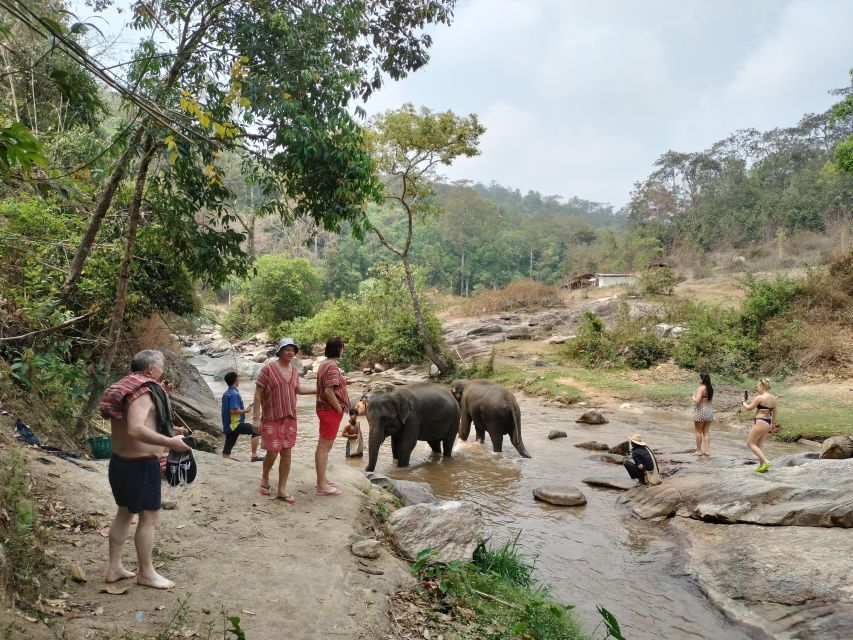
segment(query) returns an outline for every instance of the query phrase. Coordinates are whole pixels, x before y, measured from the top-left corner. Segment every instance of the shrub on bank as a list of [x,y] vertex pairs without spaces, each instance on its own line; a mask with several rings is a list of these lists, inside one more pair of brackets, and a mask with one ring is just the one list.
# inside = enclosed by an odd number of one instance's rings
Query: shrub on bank
[[4,591],[11,601],[11,606],[34,611],[40,597],[46,594],[46,575],[51,567],[46,554],[47,530],[41,526],[38,508],[31,494],[23,459],[15,449],[8,449],[0,454],[0,506],[3,516],[0,520],[0,536],[2,540],[0,560],[0,577]]
[[473,637],[494,640],[506,638],[525,638],[531,640],[584,640],[589,637],[584,634],[570,611],[574,608],[553,600],[547,586],[535,586],[532,578],[533,566],[519,555],[517,538],[496,549],[479,545],[471,563],[454,562],[448,563],[433,562],[434,551],[424,550],[411,569],[419,581],[412,595],[419,600],[420,609],[454,613],[451,617],[443,616],[447,623],[435,622],[435,630],[457,637]]
[[[421,362],[425,359],[423,344],[418,333],[414,314],[405,283],[405,277],[401,268],[378,267],[374,272],[375,277],[366,283],[359,295],[325,303],[319,312],[310,318],[299,318],[270,327],[270,335],[273,340],[285,335],[293,336],[302,349],[309,350],[312,344],[323,343],[331,336],[341,336],[345,345],[343,364],[348,368],[364,363],[380,362],[392,365],[406,365]],[[422,316],[427,333],[434,345],[442,345],[443,335],[441,324],[422,297]]]

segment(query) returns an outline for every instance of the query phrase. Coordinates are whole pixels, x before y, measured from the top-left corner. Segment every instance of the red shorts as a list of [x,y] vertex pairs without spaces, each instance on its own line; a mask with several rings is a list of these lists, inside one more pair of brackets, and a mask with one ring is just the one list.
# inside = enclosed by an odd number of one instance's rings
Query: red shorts
[[262,442],[261,446],[264,450],[274,452],[292,448],[296,444],[297,430],[297,422],[295,418],[284,418],[274,421],[263,421],[261,429]]
[[319,420],[319,438],[327,440],[334,440],[337,436],[339,427],[344,416],[344,412],[338,413],[333,410],[321,410],[317,412]]

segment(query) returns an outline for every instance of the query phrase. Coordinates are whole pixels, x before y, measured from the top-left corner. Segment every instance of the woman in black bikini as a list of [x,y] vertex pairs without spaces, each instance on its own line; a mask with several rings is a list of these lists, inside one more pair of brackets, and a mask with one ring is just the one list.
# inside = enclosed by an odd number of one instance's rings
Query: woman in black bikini
[[770,393],[770,381],[762,378],[757,385],[758,394],[751,402],[743,401],[744,409],[756,411],[747,440],[748,446],[758,456],[760,464],[754,471],[761,473],[767,472],[771,465],[762,448],[763,441],[770,432],[775,421],[777,405],[776,397]]

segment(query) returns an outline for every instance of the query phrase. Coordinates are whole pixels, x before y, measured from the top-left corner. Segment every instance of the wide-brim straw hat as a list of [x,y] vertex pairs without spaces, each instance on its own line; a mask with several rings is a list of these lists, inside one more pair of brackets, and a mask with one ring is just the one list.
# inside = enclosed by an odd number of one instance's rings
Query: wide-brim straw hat
[[642,446],[645,446],[646,444],[643,440],[641,434],[637,433],[635,433],[629,437],[629,441],[634,444]]

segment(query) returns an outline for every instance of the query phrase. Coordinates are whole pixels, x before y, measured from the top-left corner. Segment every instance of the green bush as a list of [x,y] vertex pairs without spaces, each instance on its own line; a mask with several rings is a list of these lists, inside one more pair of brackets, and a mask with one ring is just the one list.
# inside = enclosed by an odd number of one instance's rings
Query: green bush
[[41,526],[39,513],[31,493],[23,459],[16,450],[11,449],[0,453],[0,506],[3,516],[0,520],[0,535],[3,553],[0,557],[0,574],[5,592],[11,599],[11,605],[28,610],[35,610],[40,597],[46,595],[46,575],[51,566],[45,551],[48,538],[48,531]]
[[255,275],[248,280],[242,288],[245,299],[250,306],[251,324],[256,327],[265,327],[300,317],[307,317],[314,314],[322,301],[322,279],[306,259],[290,259],[283,256],[266,255],[259,258],[255,264]]
[[[323,343],[330,337],[340,336],[346,345],[342,362],[347,369],[366,362],[381,362],[392,365],[405,365],[423,361],[425,355],[417,327],[402,268],[381,266],[374,269],[372,278],[364,283],[358,295],[325,303],[317,314],[309,318],[299,318],[270,327],[270,336],[274,339],[287,335],[294,337],[302,350],[308,350],[312,344]],[[426,330],[434,345],[441,345],[443,334],[441,325],[421,296],[422,315]]]
[[753,370],[758,346],[757,342],[744,335],[740,329],[740,317],[738,312],[705,307],[697,305],[692,316],[685,322],[690,329],[677,340],[672,353],[675,362],[678,366],[699,371],[739,376],[749,373]]
[[767,321],[774,317],[785,313],[799,296],[805,292],[805,281],[781,276],[773,280],[767,280],[759,279],[752,275],[747,275],[742,281],[742,285],[748,293],[741,305],[740,314],[740,322],[743,333],[753,339],[759,338]]
[[635,369],[644,369],[655,365],[667,359],[670,355],[671,348],[670,343],[661,339],[654,331],[648,330],[640,334],[628,347],[625,357],[625,361],[628,366]]
[[640,272],[639,277],[641,292],[645,294],[660,295],[672,295],[675,286],[678,280],[673,268],[661,266],[648,268]]
[[619,355],[619,350],[606,330],[603,320],[593,312],[584,311],[576,338],[567,341],[564,352],[570,359],[577,360],[588,367],[611,366],[617,363]]

